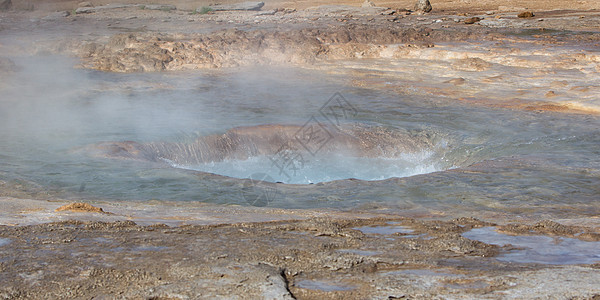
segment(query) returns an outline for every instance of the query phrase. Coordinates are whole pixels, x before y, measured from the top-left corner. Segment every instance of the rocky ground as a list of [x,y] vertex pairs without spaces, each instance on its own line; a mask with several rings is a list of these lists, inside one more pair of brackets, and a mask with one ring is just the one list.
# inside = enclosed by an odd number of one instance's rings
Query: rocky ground
[[[106,203],[106,212],[88,205],[70,205],[53,212],[48,209],[59,206],[60,202],[24,201],[16,203],[4,198],[1,206],[12,215],[21,215],[18,221],[26,226],[0,225],[0,267],[2,282],[0,293],[5,299],[105,298],[148,299],[229,298],[301,299],[328,298],[332,299],[367,298],[383,299],[474,298],[550,298],[595,299],[600,293],[598,264],[561,266],[549,264],[507,262],[494,258],[516,248],[511,245],[497,246],[466,238],[461,235],[475,228],[484,228],[498,225],[472,218],[464,218],[442,221],[429,218],[418,219],[373,213],[324,211],[229,208],[189,204],[179,207],[130,203],[121,207]],[[600,241],[598,227],[565,225],[546,220],[526,225],[522,223],[508,223],[498,227],[499,231],[510,234],[548,235],[557,238],[576,238],[590,242]],[[251,222],[245,219],[272,219],[267,222]],[[181,213],[185,211],[194,218],[185,218]],[[43,223],[58,218],[66,221]]]
[[[103,211],[80,205],[81,212],[53,211],[66,202],[37,187],[34,192],[3,185],[3,197],[0,218],[0,297],[7,299],[102,298],[165,299],[204,298],[388,299],[465,298],[526,298],[595,299],[600,297],[600,274],[598,262],[578,262],[567,265],[533,262],[511,262],[501,259],[507,252],[520,250],[510,245],[498,246],[463,237],[470,229],[495,226],[502,233],[572,239],[591,243],[600,241],[598,217],[562,220],[514,219],[483,213],[476,219],[428,214],[392,215],[372,211],[289,210],[152,203],[99,203]],[[600,5],[594,1],[533,1],[526,7],[519,1],[433,1],[434,10],[428,14],[412,13],[413,1],[376,2],[379,7],[360,8],[360,3],[304,1],[268,1],[261,11],[221,12],[194,10],[212,4],[199,1],[180,1],[173,7],[150,8],[147,1],[123,1],[131,6],[105,6],[109,1],[94,1],[89,9],[79,10],[75,1],[13,1],[11,9],[0,12],[0,78],[10,76],[17,67],[10,58],[24,55],[63,54],[78,58],[81,67],[114,72],[169,71],[268,64],[288,64],[337,72],[336,63],[367,58],[425,58],[442,55],[450,61],[448,69],[463,73],[448,79],[448,86],[459,87],[469,80],[468,74],[500,66],[528,66],[543,74],[548,61],[538,62],[529,58],[539,50],[525,50],[514,45],[534,45],[537,49],[574,48],[548,59],[554,68],[577,69],[586,74],[597,74],[600,57],[594,50],[600,42]],[[597,114],[597,109],[543,103],[495,102],[491,105],[524,109]],[[584,98],[595,92],[597,87],[557,82],[543,92],[546,100],[565,89]],[[451,45],[466,41],[495,46],[470,52],[453,53]],[[524,11],[532,11],[534,16],[518,17]],[[367,80],[356,84],[379,84]],[[318,4],[337,4],[312,8]]]

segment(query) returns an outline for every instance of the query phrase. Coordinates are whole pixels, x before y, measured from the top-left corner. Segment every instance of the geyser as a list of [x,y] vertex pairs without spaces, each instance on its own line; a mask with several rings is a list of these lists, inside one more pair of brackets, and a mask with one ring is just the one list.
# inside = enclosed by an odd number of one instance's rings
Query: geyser
[[433,145],[427,135],[413,134],[395,129],[368,126],[357,124],[338,127],[315,124],[302,126],[294,125],[264,125],[233,128],[223,134],[203,136],[187,142],[173,143],[160,142],[140,143],[131,141],[117,142],[103,142],[86,147],[86,150],[96,156],[111,158],[130,159],[165,164],[178,168],[222,175],[237,178],[247,178],[256,173],[266,173],[271,180],[279,182],[305,184],[353,178],[365,180],[381,180],[393,177],[404,177],[437,171],[438,167],[433,161]]

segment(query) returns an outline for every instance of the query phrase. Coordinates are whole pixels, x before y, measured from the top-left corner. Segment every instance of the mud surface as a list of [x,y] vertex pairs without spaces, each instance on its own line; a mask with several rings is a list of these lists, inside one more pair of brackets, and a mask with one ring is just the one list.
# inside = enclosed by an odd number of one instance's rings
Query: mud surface
[[[163,225],[139,226],[129,220],[111,223],[71,221],[19,227],[1,226],[0,236],[5,243],[0,248],[2,282],[1,295],[10,298],[106,297],[167,299],[224,297],[310,299],[325,297],[336,299],[359,298],[428,298],[433,296],[470,297],[484,294],[491,298],[504,297],[567,296],[591,297],[600,293],[597,283],[600,278],[599,266],[555,266],[506,263],[493,258],[506,249],[465,238],[460,235],[471,229],[494,224],[469,218],[446,221],[423,221],[407,218],[377,218],[354,220],[325,217],[296,221],[228,224],[208,226],[194,225],[175,227]],[[573,282],[568,291],[550,284],[568,277]],[[528,289],[537,285],[545,287],[544,291]]]

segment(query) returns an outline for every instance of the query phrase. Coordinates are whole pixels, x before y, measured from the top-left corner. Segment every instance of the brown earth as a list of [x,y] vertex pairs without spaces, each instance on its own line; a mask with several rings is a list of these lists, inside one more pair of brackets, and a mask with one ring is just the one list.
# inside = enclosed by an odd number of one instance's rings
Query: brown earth
[[[589,10],[600,9],[600,5],[597,1],[587,0],[572,1],[570,0],[537,0],[524,2],[515,0],[483,0],[479,1],[455,0],[432,0],[433,12],[450,12],[479,13],[487,11],[515,11],[528,10],[539,11],[562,10]],[[51,10],[70,10],[76,8],[78,4],[84,1],[74,0],[12,0],[14,9],[22,9]],[[280,8],[278,7],[301,9],[322,5],[348,5],[359,6],[365,1],[346,1],[342,0],[324,1],[306,0],[296,1],[274,0],[272,1],[265,1],[265,9]],[[191,10],[200,7],[215,4],[226,4],[240,2],[233,0],[208,1],[204,0],[200,1],[194,0],[166,1],[140,0],[122,0],[117,3],[132,4],[145,4],[166,3],[176,5],[178,8]],[[375,5],[384,7],[412,9],[417,1],[413,0],[399,0],[397,1],[373,1]],[[97,6],[116,2],[109,0],[96,0],[94,1],[87,1]]]

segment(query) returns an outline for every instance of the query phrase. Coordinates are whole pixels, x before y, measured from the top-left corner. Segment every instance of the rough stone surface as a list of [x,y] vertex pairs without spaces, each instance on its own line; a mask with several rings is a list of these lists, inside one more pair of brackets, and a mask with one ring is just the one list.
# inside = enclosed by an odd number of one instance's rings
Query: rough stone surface
[[473,24],[478,22],[482,20],[482,18],[478,17],[471,17],[464,20],[465,25],[466,24]]
[[92,7],[80,7],[76,9],[75,13],[77,14],[81,14],[92,13],[97,12],[103,10],[116,9],[134,7],[138,7],[138,5],[117,4],[108,4],[108,5]]
[[488,69],[492,66],[492,64],[480,58],[464,58],[466,59],[461,59],[457,60],[452,64],[452,68],[455,70],[468,71],[473,72],[477,72],[484,71]]
[[8,58],[0,57],[0,74],[11,73],[17,70],[16,63],[15,65],[14,61]]
[[528,11],[523,11],[525,12],[522,12],[518,14],[518,18],[530,18],[535,16],[532,12]]
[[414,10],[417,12],[423,13],[427,13],[431,11],[432,9],[432,7],[429,0],[418,0],[418,1],[415,5]]
[[67,204],[60,207],[55,210],[57,212],[65,211],[78,212],[90,212],[101,213],[105,213],[102,208],[96,207],[91,205],[87,203],[76,202],[76,203]]
[[161,5],[155,4],[150,4],[148,5],[143,5],[143,8],[149,10],[162,10],[167,11],[176,10],[176,6],[175,5],[171,5],[159,4]]
[[[0,226],[0,254],[3,258],[0,271],[5,279],[0,287],[0,296],[7,298],[47,299],[67,296],[71,298],[128,298],[141,299],[199,298],[306,299],[391,299],[399,297],[424,299],[433,298],[478,298],[483,294],[490,298],[512,297],[522,299],[539,297],[584,298],[600,294],[600,271],[595,265],[577,266],[555,266],[509,263],[494,259],[502,248],[462,237],[460,233],[493,224],[472,218],[463,218],[447,221],[376,217],[364,219],[339,219],[324,217],[299,220],[172,227],[162,224],[141,226],[131,221],[104,222],[76,221],[72,220],[28,226]],[[390,227],[390,222],[410,233],[369,233],[362,230]],[[568,278],[570,289],[564,289],[564,283]]]
[[66,11],[59,11],[61,12],[56,12],[48,15],[45,17],[41,19],[46,20],[53,20],[60,19],[66,17],[68,17],[70,14],[70,12]]
[[[250,11],[259,10],[264,6],[264,2],[241,2],[243,3],[229,4],[216,5],[208,6],[214,11]],[[198,11],[200,10],[199,8]]]
[[11,8],[12,4],[11,0],[0,0],[0,11],[7,10]]
[[340,59],[356,57],[358,52],[363,57],[378,57],[383,48],[374,48],[373,44],[390,44],[408,42],[416,39],[420,43],[441,40],[464,39],[472,34],[461,32],[446,32],[436,31],[425,33],[409,28],[401,29],[385,28],[375,29],[362,26],[353,26],[352,28],[338,27],[324,30],[304,29],[280,32],[258,30],[254,31],[244,31],[235,29],[218,31],[207,35],[192,35],[171,37],[165,34],[157,40],[157,36],[137,33],[114,35],[107,44],[82,45],[80,54],[92,68],[107,71],[128,72],[174,70],[189,68],[207,68],[261,64],[275,64],[279,63],[296,64],[310,64],[326,59]]
[[362,4],[361,6],[364,7],[376,7],[376,5],[370,0],[365,0]]

